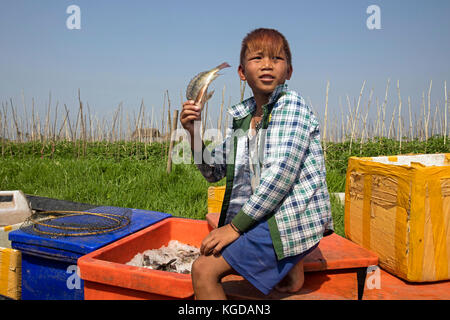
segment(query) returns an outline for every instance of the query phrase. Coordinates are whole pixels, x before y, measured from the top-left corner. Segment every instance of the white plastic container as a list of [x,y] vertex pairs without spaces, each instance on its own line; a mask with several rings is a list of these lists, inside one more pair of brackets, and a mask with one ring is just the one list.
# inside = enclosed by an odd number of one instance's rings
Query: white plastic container
[[12,231],[19,229],[22,226],[23,222],[12,225],[6,226],[0,226],[0,248],[12,248],[11,246],[11,242],[9,239],[9,233]]
[[0,227],[14,225],[25,221],[32,213],[31,209],[23,192],[19,190],[13,191],[0,191],[0,197],[4,199],[4,197],[11,197],[11,201],[0,201]]

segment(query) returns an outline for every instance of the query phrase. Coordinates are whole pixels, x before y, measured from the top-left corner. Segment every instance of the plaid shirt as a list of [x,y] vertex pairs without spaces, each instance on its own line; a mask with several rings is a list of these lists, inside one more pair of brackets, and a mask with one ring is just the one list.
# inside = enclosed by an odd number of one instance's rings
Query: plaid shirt
[[[268,103],[262,108],[267,111],[266,123],[268,123],[264,136],[264,143],[260,182],[256,190],[252,193],[250,181],[247,135],[238,136],[234,149],[232,147],[233,136],[229,134],[222,144],[214,148],[206,158],[205,163],[197,166],[208,181],[213,182],[218,181],[226,175],[227,165],[234,164],[233,181],[230,198],[226,208],[224,223],[231,222],[242,231],[246,231],[258,221],[267,218],[272,239],[278,259],[302,253],[318,243],[325,233],[333,230],[329,194],[327,189],[325,165],[320,139],[319,124],[310,107],[306,105],[303,98],[295,92],[288,90],[286,85],[280,85],[273,92]],[[229,112],[235,120],[250,117],[256,108],[255,99],[252,97],[230,108]]]

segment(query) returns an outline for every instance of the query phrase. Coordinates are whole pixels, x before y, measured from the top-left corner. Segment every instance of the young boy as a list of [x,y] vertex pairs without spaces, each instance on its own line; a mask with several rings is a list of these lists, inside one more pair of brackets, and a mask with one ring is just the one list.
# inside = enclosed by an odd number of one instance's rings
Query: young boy
[[[225,299],[226,295],[221,285],[221,279],[228,274],[239,273],[266,295],[274,288],[284,292],[296,292],[303,286],[303,257],[315,248],[323,236],[331,232],[333,228],[329,198],[325,177],[325,165],[320,140],[318,121],[311,110],[296,92],[288,90],[285,83],[292,75],[291,55],[288,43],[283,35],[276,30],[260,28],[251,32],[243,39],[238,72],[240,79],[247,82],[253,93],[252,97],[230,108],[229,112],[233,117],[233,134],[225,139],[223,143],[211,151],[208,158],[219,159],[224,161],[205,161],[197,166],[208,181],[215,182],[227,177],[225,195],[218,227],[205,237],[200,248],[201,255],[192,266],[193,287],[197,299]],[[201,120],[200,107],[190,100],[183,104],[180,120],[182,125],[190,134],[193,153],[206,153],[204,143],[193,143],[200,140],[194,129],[194,121]]]

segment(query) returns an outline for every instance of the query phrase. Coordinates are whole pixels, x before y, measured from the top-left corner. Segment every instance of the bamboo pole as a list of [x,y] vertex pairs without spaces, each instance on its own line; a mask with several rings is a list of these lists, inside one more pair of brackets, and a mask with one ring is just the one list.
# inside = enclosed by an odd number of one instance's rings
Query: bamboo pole
[[[359,108],[362,95],[365,85],[366,81],[364,79],[363,85],[362,85],[358,101],[356,108],[356,110],[355,114],[358,115]],[[356,119],[354,119],[354,121],[352,125],[352,129],[350,143],[349,152],[351,155],[352,144],[355,131]]]
[[392,114],[392,115],[390,124],[388,133],[388,137],[386,138],[390,139],[391,137],[391,132],[394,131],[395,133],[394,123],[396,111],[395,107]]
[[410,96],[408,96],[408,100],[409,116],[409,133],[410,141],[414,140],[413,139],[413,131],[412,120],[411,107],[411,103]]
[[120,113],[119,124],[119,128],[120,142],[125,141],[125,139],[124,134],[125,136],[123,129],[123,108],[121,105]]
[[83,157],[86,157],[87,151],[87,132],[86,130],[87,116],[88,115],[84,114],[84,118],[83,123],[84,127],[84,131],[83,136],[84,134],[84,139],[82,141],[82,145]]
[[55,108],[55,115],[52,131],[52,138],[55,143],[57,137],[56,136],[56,128],[58,116],[58,111],[59,101],[57,101]]
[[[437,115],[439,118],[437,122],[437,134],[443,135],[443,114],[440,110],[440,108],[438,108],[438,113]],[[444,108],[445,110],[445,106],[444,104]]]
[[[141,129],[141,120],[143,116],[142,114],[143,112],[143,100],[141,100],[141,103],[139,111],[138,117],[135,123],[135,132],[137,132],[138,136],[138,142],[141,142],[142,140]],[[137,143],[136,145],[136,151],[137,149]]]
[[89,123],[89,136],[88,141],[93,142],[93,135],[92,118],[91,114],[90,107],[89,103],[87,102],[88,117]]
[[10,99],[11,108],[13,120],[16,130],[16,139],[14,139],[20,142],[21,142],[21,132],[20,132],[17,120],[17,115],[15,109],[13,105],[13,102],[11,98]]
[[448,105],[448,101],[447,90],[446,81],[444,81],[444,92],[445,98],[444,115],[444,145],[446,144],[447,132],[447,123]]
[[438,102],[436,102],[436,106],[435,111],[433,118],[433,121],[431,134],[432,138],[436,133],[437,127],[436,125],[437,121],[437,116],[439,111]]
[[344,142],[345,136],[345,129],[344,114],[342,105],[341,96],[339,96],[339,105],[341,113],[341,142]]
[[147,154],[148,133],[148,131],[150,131],[150,135],[152,130],[147,130],[148,126],[147,128],[145,113],[145,103],[144,105],[142,121],[142,126],[144,130],[145,134],[144,139],[144,158],[147,159],[148,159]]
[[130,123],[129,114],[127,111],[126,115],[127,127],[127,136],[129,137],[129,141],[133,140],[131,138],[132,133],[131,132],[131,127]]
[[428,141],[429,127],[430,114],[431,108],[431,94],[432,84],[432,80],[430,80],[430,84],[428,94],[428,112],[426,122],[426,129],[425,134],[426,138],[426,142]]
[[[171,120],[171,101],[169,96],[169,92],[170,91],[166,90],[167,99],[168,103],[168,112],[167,127],[171,129],[171,125],[172,121]],[[168,141],[170,138],[170,134],[167,138]]]
[[30,136],[29,131],[29,129],[28,124],[29,126],[28,118],[28,114],[26,105],[25,100],[24,94],[24,90],[23,89],[21,90],[22,104],[24,109],[25,117],[25,121],[26,125],[25,130],[25,134],[27,138],[27,142],[28,141]]
[[[68,122],[70,133],[71,141],[73,141],[74,134],[72,128],[71,123],[69,120]],[[64,104],[67,115],[69,115],[69,112],[67,108],[66,104]]]
[[389,86],[390,82],[390,78],[388,78],[386,88],[385,95],[385,99],[383,105],[383,115],[382,128],[382,132],[381,133],[383,137],[385,134],[385,123],[386,109],[388,93]]
[[423,125],[421,137],[421,141],[422,141],[426,134],[425,131],[427,125],[426,116],[426,111],[425,98],[425,94],[426,93],[422,92],[422,99],[423,117]]
[[52,98],[51,91],[49,93],[49,100],[47,112],[46,118],[45,129],[44,128],[45,141],[47,141],[49,137],[50,125],[50,114],[51,102]]
[[399,79],[397,82],[397,88],[399,101],[398,110],[398,123],[397,134],[397,138],[399,142],[399,150],[401,154],[402,146],[402,132],[401,117],[402,101],[401,97],[399,83]]
[[136,131],[138,135],[138,139],[136,140],[135,138],[135,142],[136,158],[137,160],[139,157],[139,144],[141,141],[141,130],[140,126],[141,116],[143,108],[143,101],[142,99],[141,103],[137,120],[136,120],[135,116],[135,133]]
[[34,96],[32,99],[32,123],[33,121],[32,128],[32,134],[33,148],[33,152],[34,150],[34,142],[36,138],[34,134],[36,130],[35,120],[34,105]]
[[[390,124],[386,114],[392,112],[387,109],[387,99],[390,88],[390,79],[387,80],[384,102],[376,96],[376,118],[368,117],[371,112],[374,88],[372,88],[368,103],[365,107],[362,98],[365,88],[364,81],[359,97],[352,98],[352,102],[347,94],[348,111],[343,105],[339,96],[340,116],[338,111],[329,110],[329,101],[330,80],[327,81],[323,125],[323,141],[324,155],[327,159],[330,155],[327,150],[331,142],[350,140],[352,152],[356,141],[360,142],[360,151],[362,155],[363,144],[371,139],[375,141],[375,137],[387,136],[391,139],[397,139],[399,146],[399,153],[403,151],[405,141],[417,139],[428,141],[430,137],[437,135],[444,136],[444,145],[447,141],[449,107],[447,85],[444,80],[444,107],[440,109],[440,102],[431,101],[432,88],[433,80],[428,83],[427,94],[423,89],[422,96],[422,104],[418,104],[418,111],[413,115],[411,96],[407,97],[408,110],[404,110],[403,102],[398,79],[396,85],[398,100],[391,115]],[[117,142],[122,139],[122,133],[127,131],[122,124],[125,111],[120,103],[113,117],[106,120],[107,124],[101,127],[101,121],[94,119],[88,102],[86,114],[81,98],[80,89],[78,89],[78,98],[79,106],[76,121],[71,121],[69,109],[64,103],[64,110],[59,105],[59,100],[52,110],[53,98],[50,90],[48,101],[44,101],[44,115],[40,117],[35,110],[33,97],[30,115],[28,114],[26,98],[22,89],[19,105],[9,97],[0,109],[0,135],[2,139],[2,155],[15,151],[6,141],[15,140],[20,143],[28,140],[33,143],[33,150],[42,148],[41,153],[49,153],[50,142],[54,144],[64,139],[73,140],[75,155],[85,155],[89,146],[89,142],[98,142],[104,139]],[[209,106],[205,106],[202,124],[202,134],[217,121],[217,129],[226,136],[228,120],[225,103],[226,85],[222,91],[222,98],[219,115],[216,120],[208,116]],[[151,117],[149,112],[145,112],[145,106],[142,100],[139,116],[129,128],[144,129],[149,125],[153,128],[159,120],[152,108]],[[169,140],[173,119],[173,113],[168,90],[164,90],[168,101],[168,107],[163,115],[162,124],[164,141]],[[144,136],[142,129],[137,131],[138,141],[152,142],[155,136]],[[328,118],[341,118],[341,122],[328,123]],[[170,146],[163,143],[163,152],[164,158]],[[113,152],[118,154],[123,146],[116,145]],[[436,103],[435,110],[432,115],[432,103]],[[241,82],[241,94],[246,84]],[[409,120],[404,117],[404,112],[408,112]],[[140,147],[136,146],[138,152],[142,151]],[[145,143],[144,148],[147,155],[147,147]]]
[[325,114],[324,112],[324,128],[323,143],[323,147],[324,157],[325,161],[326,159],[327,153],[326,155],[327,150],[326,146],[327,130],[327,122],[328,104],[329,85],[329,79],[327,82],[326,93]]
[[368,138],[367,120],[369,113],[371,101],[373,93],[373,88],[372,88],[370,93],[369,96],[368,104],[366,114],[364,118],[363,119],[363,129],[361,134],[360,145],[360,156],[362,153],[362,146],[364,142],[364,135],[366,134],[368,140],[369,136]]
[[[223,137],[226,137],[227,132],[228,128],[228,121],[229,113],[227,112],[225,112],[225,121]],[[228,109],[231,105],[231,95],[229,98]]]
[[170,173],[172,169],[172,153],[174,142],[175,139],[172,136],[175,132],[177,128],[178,116],[178,110],[174,110],[174,113],[173,122],[170,129],[170,142],[168,154],[167,169],[167,173]]
[[166,93],[164,92],[163,104],[163,108],[161,123],[161,134],[163,137],[165,133],[164,126],[165,110],[165,104],[166,102],[165,97]]
[[171,113],[171,101],[170,99],[168,90],[166,90],[167,95],[168,109],[167,127],[169,131],[168,132],[165,137],[164,150],[164,156],[169,153],[168,152],[169,147],[167,143],[168,141],[170,145],[171,133],[172,128]]
[[372,141],[374,141],[375,136],[381,137],[381,107],[379,104],[378,97],[376,97],[377,113],[377,117],[376,126],[374,131],[375,133],[373,137],[372,136]]
[[353,123],[353,119],[354,113],[352,109],[350,100],[348,95],[347,93],[346,97],[348,109],[348,113],[346,127],[346,136],[349,136],[349,131],[351,134],[351,130],[350,132]]
[[0,112],[0,124],[1,122],[2,124],[2,131],[3,131],[1,139],[2,145],[2,157],[4,157],[5,151],[6,132],[6,120],[3,125],[2,121],[3,123],[3,118],[4,116],[6,118],[4,111],[5,110],[3,102],[2,103],[2,107],[3,113],[3,117],[1,115],[2,115]]
[[59,131],[58,132],[58,139],[60,139],[61,133],[63,128],[67,128],[67,124],[66,123],[69,115],[67,111],[67,108],[66,110],[66,115],[61,126],[60,127]]
[[220,110],[218,122],[217,127],[218,132],[221,132],[222,125],[222,121],[224,105],[224,104],[225,86],[225,84],[222,91],[222,98]]
[[[77,142],[78,136],[78,127],[80,115],[80,103],[79,101],[79,106],[77,116],[74,132],[73,145],[74,143],[74,154],[76,151]],[[78,91],[79,93],[79,88]]]
[[99,146],[100,146],[101,143],[99,142],[103,141],[103,135],[101,130],[102,128],[100,122],[100,120],[95,115],[96,126],[96,130],[95,135],[96,145]]
[[[155,127],[154,126],[154,108],[152,105],[151,121],[151,128]],[[153,133],[150,137],[150,143],[153,143]]]

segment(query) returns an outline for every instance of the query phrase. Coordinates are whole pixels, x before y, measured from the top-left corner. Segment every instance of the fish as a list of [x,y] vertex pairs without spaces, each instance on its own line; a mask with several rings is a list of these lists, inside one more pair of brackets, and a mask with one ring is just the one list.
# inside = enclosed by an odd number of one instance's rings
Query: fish
[[146,250],[142,253],[136,254],[134,258],[125,264],[139,267],[143,267],[151,269],[172,272],[187,274],[190,274],[193,262],[200,256],[200,249],[195,247],[176,241],[178,240],[171,240],[167,246],[163,246],[158,249],[152,249]]
[[208,87],[211,83],[213,81],[219,76],[218,72],[222,69],[229,67],[232,67],[226,62],[225,62],[210,70],[198,73],[196,76],[191,79],[187,87],[186,94],[186,98],[189,100],[194,100],[196,105],[197,104],[201,103],[202,105],[211,98],[215,91],[208,93],[207,91]]
[[177,270],[176,269],[176,267],[171,265],[178,259],[175,258],[166,263],[161,264],[156,267],[156,270],[169,271],[171,269]]

